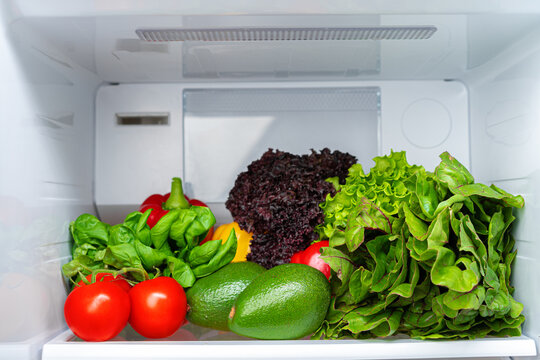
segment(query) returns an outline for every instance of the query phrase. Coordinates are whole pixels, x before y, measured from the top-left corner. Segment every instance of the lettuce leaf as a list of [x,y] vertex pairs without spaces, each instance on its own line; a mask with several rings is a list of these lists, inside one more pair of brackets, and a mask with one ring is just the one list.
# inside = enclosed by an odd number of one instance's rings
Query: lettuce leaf
[[511,226],[514,221],[513,208],[524,207],[523,198],[509,193],[495,186],[476,183],[469,171],[456,159],[446,152],[440,155],[441,161],[433,173],[425,171],[424,167],[407,164],[405,152],[391,152],[389,156],[376,157],[374,166],[367,175],[359,164],[351,166],[345,184],[337,187],[337,193],[320,205],[325,215],[324,223],[316,229],[320,238],[330,240],[330,247],[323,250],[322,257],[334,271],[331,280],[334,297],[326,319],[312,338],[336,339],[345,337],[364,338],[402,334],[421,339],[470,339],[487,336],[515,336],[521,334],[522,314],[523,306],[512,297],[513,289],[510,283],[510,275],[516,252],[514,248],[515,242],[511,235]]

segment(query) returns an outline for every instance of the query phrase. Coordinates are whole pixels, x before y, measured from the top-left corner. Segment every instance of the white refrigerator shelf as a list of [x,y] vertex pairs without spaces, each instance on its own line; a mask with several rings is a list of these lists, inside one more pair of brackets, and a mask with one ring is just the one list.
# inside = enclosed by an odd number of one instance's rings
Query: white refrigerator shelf
[[525,336],[506,338],[485,338],[474,340],[431,341],[404,339],[340,340],[322,340],[263,341],[243,339],[232,334],[210,331],[196,340],[178,333],[170,338],[157,341],[141,339],[131,340],[131,336],[121,336],[106,342],[84,342],[77,338],[69,330],[62,333],[43,346],[42,360],[56,360],[97,359],[101,360],[144,359],[162,360],[169,359],[278,359],[283,360],[296,359],[396,359],[475,358],[495,358],[529,356],[536,356],[537,352],[534,340]]

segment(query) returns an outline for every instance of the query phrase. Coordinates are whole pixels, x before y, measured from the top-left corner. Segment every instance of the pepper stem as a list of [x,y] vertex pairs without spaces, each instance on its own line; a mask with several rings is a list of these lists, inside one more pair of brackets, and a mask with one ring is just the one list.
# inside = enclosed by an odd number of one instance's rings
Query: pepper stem
[[171,191],[170,195],[167,201],[163,204],[163,209],[167,210],[182,209],[188,209],[191,205],[185,197],[183,191],[182,182],[180,178],[174,177],[172,180]]

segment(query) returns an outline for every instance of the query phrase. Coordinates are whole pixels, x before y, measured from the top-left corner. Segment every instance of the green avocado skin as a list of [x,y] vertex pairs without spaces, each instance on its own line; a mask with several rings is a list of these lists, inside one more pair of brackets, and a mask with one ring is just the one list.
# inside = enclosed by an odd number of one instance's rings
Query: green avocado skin
[[210,275],[197,280],[193,286],[186,291],[186,296],[189,307],[187,315],[187,320],[192,323],[198,325],[219,330],[228,331],[228,316],[237,297],[253,280],[267,270],[263,267],[253,262],[238,262],[229,264]]
[[229,329],[239,335],[259,339],[276,340],[297,339],[312,334],[320,326],[326,315],[330,303],[331,291],[329,283],[325,276],[318,270],[303,264],[283,264],[266,271],[250,283],[246,288],[237,298],[228,320]]

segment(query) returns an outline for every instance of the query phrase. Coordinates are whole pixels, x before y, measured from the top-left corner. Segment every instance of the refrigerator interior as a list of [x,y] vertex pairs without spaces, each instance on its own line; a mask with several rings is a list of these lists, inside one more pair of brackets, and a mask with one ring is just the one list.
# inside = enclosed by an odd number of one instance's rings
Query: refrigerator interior
[[[539,231],[540,161],[539,81],[540,77],[540,7],[529,2],[477,5],[442,2],[438,10],[417,1],[410,2],[409,7],[348,5],[344,2],[307,4],[263,1],[257,6],[233,0],[225,10],[217,1],[200,10],[187,2],[140,2],[128,8],[123,2],[86,4],[55,1],[47,6],[28,1],[5,1],[0,4],[0,148],[0,198],[2,202],[0,213],[0,358],[20,359],[101,358],[170,358],[178,355],[178,346],[185,346],[185,357],[239,356],[237,344],[247,351],[241,356],[264,358],[275,352],[284,358],[327,358],[339,353],[345,358],[535,357],[540,328],[539,287],[536,275],[540,270],[540,249],[534,238]],[[447,150],[469,169],[477,182],[496,185],[525,198],[525,208],[517,211],[518,220],[514,228],[518,252],[512,277],[516,299],[524,304],[523,337],[455,342],[396,340],[317,342],[306,340],[290,342],[263,342],[192,328],[200,340],[194,343],[181,336],[163,341],[145,342],[127,329],[120,338],[106,344],[86,344],[72,338],[62,316],[68,286],[59,268],[70,259],[69,223],[82,213],[92,213],[111,223],[119,222],[149,194],[168,192],[171,177],[182,176],[187,194],[207,201],[220,224],[232,220],[224,203],[238,173],[270,147],[300,154],[325,147],[353,153],[366,170],[372,166],[372,157],[405,149],[409,163],[421,164],[431,171],[439,161],[439,154]],[[395,27],[379,40],[233,41],[143,41],[135,31],[140,30],[209,29],[276,28],[298,29],[317,38],[318,30],[337,26],[355,28]],[[431,26],[437,30],[426,39],[402,39],[399,31],[414,26]]]

